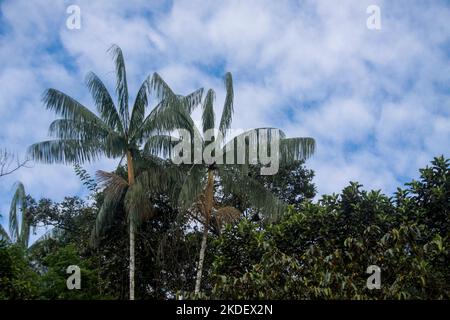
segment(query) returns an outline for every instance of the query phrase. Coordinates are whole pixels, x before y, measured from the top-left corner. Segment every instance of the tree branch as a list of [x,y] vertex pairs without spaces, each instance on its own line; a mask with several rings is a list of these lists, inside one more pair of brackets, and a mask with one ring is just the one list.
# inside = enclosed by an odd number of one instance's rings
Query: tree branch
[[0,177],[2,177],[13,173],[19,169],[23,167],[29,168],[29,167],[25,165],[29,162],[29,158],[22,161],[19,158],[19,157],[14,154],[9,152],[5,149],[4,150],[0,150]]

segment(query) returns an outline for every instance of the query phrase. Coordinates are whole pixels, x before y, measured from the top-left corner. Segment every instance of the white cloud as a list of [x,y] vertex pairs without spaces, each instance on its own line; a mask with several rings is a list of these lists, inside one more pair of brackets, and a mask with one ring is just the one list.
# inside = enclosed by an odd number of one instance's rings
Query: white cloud
[[[10,0],[2,2],[1,7],[0,58],[2,62],[0,69],[0,137],[2,145],[23,154],[26,145],[45,138],[48,125],[54,116],[45,110],[40,101],[41,94],[47,87],[55,87],[70,94],[89,106],[93,105],[83,81],[86,71],[94,70],[113,91],[114,85],[113,64],[106,51],[113,42],[121,46],[126,58],[131,102],[145,76],[157,70],[179,93],[187,93],[198,87],[213,88],[217,91],[217,111],[221,111],[223,101],[222,72],[232,71],[235,82],[235,109],[234,128],[247,128],[271,125],[280,126],[291,136],[314,136],[317,141],[317,153],[307,164],[316,170],[316,182],[320,193],[338,192],[351,180],[358,180],[368,188],[380,188],[391,193],[404,180],[417,176],[417,169],[426,164],[437,154],[448,154],[450,118],[450,34],[448,30],[450,11],[445,1],[427,3],[345,0],[335,4],[328,1],[226,1],[222,2],[188,1],[74,1],[82,9],[82,29],[69,31],[65,26],[67,2]],[[2,185],[9,186],[16,180],[23,180],[31,195],[54,197],[78,193],[83,189],[70,167],[36,165],[2,181]],[[382,17],[382,31],[371,31],[366,28],[366,9],[369,4],[380,4]],[[89,166],[90,171],[112,168],[118,160],[106,160]],[[2,186],[0,190],[1,209],[9,200],[11,190]]]

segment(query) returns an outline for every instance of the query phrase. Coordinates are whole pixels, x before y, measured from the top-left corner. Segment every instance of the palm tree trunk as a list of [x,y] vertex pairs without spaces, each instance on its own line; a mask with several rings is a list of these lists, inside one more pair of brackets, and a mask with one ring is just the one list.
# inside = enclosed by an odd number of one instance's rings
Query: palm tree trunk
[[[129,248],[130,252],[129,271],[129,280],[130,284],[129,297],[130,301],[135,299],[135,222],[132,213],[128,213],[130,214],[129,221],[129,241],[130,239]],[[130,188],[134,184],[134,180],[135,180],[133,163],[132,156],[130,150],[127,153],[127,163],[128,177],[128,181]]]
[[203,265],[205,253],[207,245],[207,239],[208,229],[206,225],[204,227],[202,240],[198,264],[196,282],[195,289],[195,293],[196,297],[199,294],[201,285],[201,281],[203,269]]
[[129,268],[130,288],[129,297],[130,301],[135,299],[135,294],[134,296],[135,290],[135,237],[134,222],[131,218],[129,228],[130,236],[129,234],[130,246],[130,257]]
[[209,169],[208,173],[208,177],[207,184],[205,192],[205,197],[203,205],[203,211],[205,221],[204,224],[203,234],[198,264],[197,271],[196,283],[194,292],[196,296],[200,293],[201,281],[203,269],[204,258],[206,250],[207,243],[207,239],[209,223],[211,216],[212,207],[213,205],[214,179],[213,171]]

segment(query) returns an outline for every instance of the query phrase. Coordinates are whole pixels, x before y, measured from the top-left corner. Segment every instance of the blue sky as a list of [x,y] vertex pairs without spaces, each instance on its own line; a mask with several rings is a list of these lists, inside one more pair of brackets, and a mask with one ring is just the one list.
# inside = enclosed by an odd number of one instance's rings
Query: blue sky
[[[233,127],[240,129],[270,125],[280,127],[290,136],[313,136],[317,143],[317,152],[306,164],[316,172],[315,182],[320,194],[338,192],[351,181],[358,181],[368,189],[380,189],[389,194],[404,183],[418,177],[418,168],[423,167],[436,155],[450,156],[450,3],[444,0],[426,1],[397,0],[291,1],[234,0],[224,1],[106,1],[0,0],[0,146],[16,152],[23,157],[27,146],[34,142],[46,139],[48,126],[54,116],[45,110],[40,99],[43,91],[50,86],[65,91],[89,107],[94,106],[84,83],[84,75],[91,70],[96,72],[113,92],[114,84],[113,65],[106,51],[113,42],[122,47],[126,60],[130,95],[133,99],[139,85],[148,74],[157,71],[179,94],[188,93],[199,87],[216,88],[218,107],[223,100],[222,73],[230,70],[234,75],[236,104]],[[87,193],[69,166],[34,164],[32,168],[22,170],[0,180],[0,211],[5,226],[14,182],[20,180],[33,197],[48,197],[58,201],[65,196]],[[67,6],[77,4],[81,10],[81,30],[71,30],[66,27]],[[373,3],[381,8],[381,30],[368,30],[366,8]],[[118,163],[118,159],[105,159],[85,167],[93,174],[97,169],[110,170]]]

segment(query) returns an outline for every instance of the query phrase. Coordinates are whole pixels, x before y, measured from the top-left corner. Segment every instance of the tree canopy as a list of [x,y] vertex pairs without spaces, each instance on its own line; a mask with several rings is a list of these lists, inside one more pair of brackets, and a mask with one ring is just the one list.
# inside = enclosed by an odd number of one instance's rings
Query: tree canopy
[[[450,284],[449,198],[450,160],[439,157],[433,160],[430,166],[420,170],[420,178],[407,184],[390,197],[378,190],[366,191],[356,182],[351,183],[338,194],[325,195],[314,201],[314,186],[310,180],[312,172],[299,163],[279,175],[276,182],[263,184],[265,188],[287,193],[296,188],[299,192],[279,221],[268,223],[249,214],[233,224],[228,224],[222,232],[209,234],[210,250],[206,251],[202,292],[202,298],[239,299],[448,299],[450,295]],[[16,245],[4,242],[0,246],[1,263],[0,290],[3,299],[29,298],[56,299],[126,299],[128,294],[128,277],[122,272],[128,264],[127,222],[119,207],[110,229],[102,240],[103,245],[96,248],[89,247],[91,226],[104,200],[104,190],[93,192],[93,198],[88,202],[78,198],[68,197],[58,204],[49,199],[28,199],[27,208],[34,218],[32,224],[54,226],[54,230],[32,245],[26,253]],[[193,294],[196,275],[197,255],[201,242],[202,232],[189,217],[181,214],[170,197],[163,192],[148,194],[155,206],[154,217],[139,226],[136,232],[136,264],[139,271],[136,275],[136,295],[143,299],[170,299],[178,296],[189,297]],[[84,285],[80,291],[65,288],[66,267],[71,264],[80,265]],[[378,265],[381,269],[381,290],[369,290],[365,284],[369,276],[366,272],[369,265]],[[292,171],[301,173],[302,179],[289,181]],[[238,201],[225,196],[222,201]],[[243,201],[239,203],[243,208],[248,205]]]

